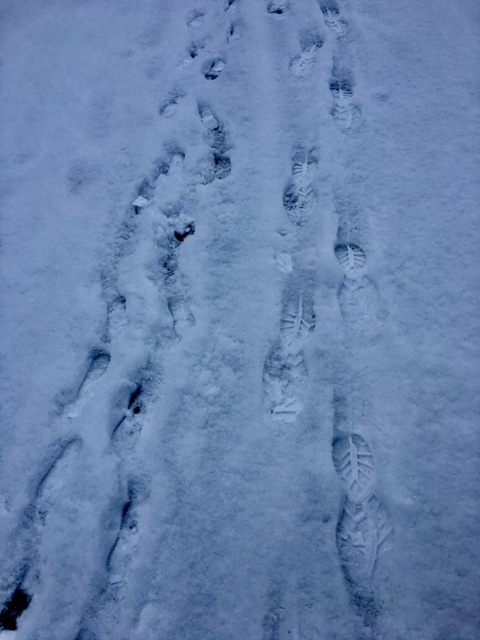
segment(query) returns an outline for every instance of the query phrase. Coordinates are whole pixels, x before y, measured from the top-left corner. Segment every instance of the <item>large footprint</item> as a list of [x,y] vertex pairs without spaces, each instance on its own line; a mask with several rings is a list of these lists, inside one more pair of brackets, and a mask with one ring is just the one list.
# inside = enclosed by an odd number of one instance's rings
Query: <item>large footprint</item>
[[353,502],[359,502],[363,500],[371,494],[372,490],[374,470],[373,457],[369,447],[365,440],[358,434],[353,434],[348,436],[339,436],[333,441],[332,448],[332,456],[335,469],[337,473],[343,482],[347,496]]

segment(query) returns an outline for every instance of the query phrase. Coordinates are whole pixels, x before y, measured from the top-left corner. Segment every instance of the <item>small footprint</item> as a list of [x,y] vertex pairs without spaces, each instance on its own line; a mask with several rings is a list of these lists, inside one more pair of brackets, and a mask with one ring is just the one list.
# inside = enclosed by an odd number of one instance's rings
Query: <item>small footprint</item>
[[204,77],[208,80],[213,80],[217,79],[224,69],[225,67],[225,61],[221,59],[217,59],[207,63],[206,66],[206,70],[204,73]]
[[301,392],[301,385],[307,375],[307,371],[303,351],[299,351],[295,353],[289,353],[281,345],[271,351],[265,362],[263,375],[264,391],[272,417],[278,422],[292,422],[301,411],[303,406],[298,396]]
[[314,170],[317,164],[316,150],[312,149],[308,151],[300,147],[295,153],[293,157],[292,170],[292,181],[286,187],[283,194],[283,204],[288,216],[294,224],[300,225],[304,223],[308,214],[317,201],[316,194],[312,186],[311,181],[313,177]]
[[296,350],[305,334],[312,332],[315,328],[315,315],[311,307],[307,313],[304,309],[304,301],[301,294],[298,299],[298,305],[296,308],[291,302],[287,304],[281,321],[281,333],[284,344],[287,350]]
[[194,42],[190,45],[189,54],[190,59],[195,59],[205,47],[205,42],[201,41],[202,42]]
[[305,48],[300,55],[291,60],[289,67],[293,75],[298,78],[304,78],[308,76],[312,69],[317,56],[317,52],[323,43],[318,44],[317,42]]
[[186,22],[187,26],[195,29],[199,27],[206,14],[199,10],[193,10],[188,14]]
[[121,336],[127,324],[126,310],[127,304],[127,299],[116,290],[109,298],[107,301],[107,313],[106,334],[108,342],[111,342],[113,337],[117,338]]
[[131,500],[124,505],[120,532],[109,554],[107,561],[107,571],[109,583],[113,585],[125,585],[126,575],[129,567],[134,556],[137,552],[140,544],[138,524],[138,516],[136,508]]
[[348,30],[348,23],[342,19],[341,19],[339,10],[337,4],[332,0],[327,1],[329,2],[321,2],[320,6],[326,26],[338,37],[344,37]]
[[283,16],[287,12],[289,7],[288,4],[288,0],[271,0],[267,5],[267,12],[272,15],[279,16]]
[[292,171],[293,179],[296,185],[300,187],[305,187],[309,185],[313,177],[314,171],[318,163],[318,161],[315,148],[308,150],[301,148],[295,152],[293,156]]
[[95,350],[91,355],[87,371],[79,388],[71,410],[66,416],[70,419],[77,418],[83,408],[94,391],[97,384],[100,379],[106,372],[111,358],[109,353],[103,350]]
[[364,275],[357,278],[344,277],[343,281],[338,293],[338,300],[341,313],[345,322],[349,325],[356,328],[361,329],[368,333],[376,332],[378,329],[378,322],[385,320],[385,313],[382,308],[381,302],[377,287],[368,276]]
[[159,108],[159,115],[166,118],[171,118],[175,112],[177,108],[179,103],[184,96],[183,94],[177,93],[161,104]]
[[174,231],[174,236],[177,241],[181,243],[189,236],[195,234],[195,223],[193,219],[182,214],[177,220]]
[[214,179],[223,179],[229,176],[231,172],[231,162],[227,152],[228,146],[227,141],[227,137],[222,124],[208,104],[199,101],[198,106],[198,110],[202,123],[206,128],[208,132],[208,141],[210,145],[212,156],[212,161],[211,172],[205,176],[206,183],[210,182]]
[[142,396],[144,389],[142,384],[138,384],[135,389],[130,395],[126,412],[114,429],[111,438],[112,446],[116,454],[123,459],[131,457],[133,449],[141,434],[143,423],[143,416],[145,412],[144,404],[142,400]]
[[285,187],[283,195],[283,204],[288,216],[293,223],[299,226],[305,223],[307,217],[317,200],[316,193],[311,185],[299,186],[292,182]]
[[136,196],[132,203],[136,214],[141,213],[141,210],[146,207],[153,198],[159,177],[168,173],[169,168],[169,164],[162,160],[156,163],[152,169],[150,177],[144,178],[138,187]]
[[131,479],[128,483],[128,497],[122,508],[121,521],[118,535],[107,559],[106,565],[108,581],[113,586],[118,589],[125,585],[127,579],[127,575],[133,559],[137,552],[141,541],[141,535],[139,523],[140,518],[139,507],[144,500],[149,496],[142,481],[134,480]]
[[183,61],[177,66],[181,69],[183,69],[190,65],[200,54],[205,47],[205,40],[200,40],[202,41],[192,42],[187,51],[187,57],[183,59]]
[[174,294],[168,298],[168,302],[167,302],[169,311],[172,317],[174,330],[178,338],[182,338],[187,334],[189,330],[195,326],[196,322],[195,318],[189,306],[181,294]]
[[293,272],[293,263],[292,259],[290,255],[286,253],[280,253],[275,256],[275,261],[280,272],[287,274]]
[[166,175],[171,176],[179,175],[182,171],[184,166],[185,154],[183,151],[177,148],[172,151],[170,155],[168,166],[166,173]]
[[373,456],[367,443],[359,434],[353,434],[349,436],[341,436],[334,439],[332,447],[332,456],[335,469],[340,478],[344,484],[347,497],[353,502],[361,502],[371,494],[374,474]]
[[201,120],[204,126],[210,131],[214,131],[219,129],[220,125],[219,121],[214,114],[211,108],[205,103],[198,103],[198,109]]
[[335,121],[341,130],[345,132],[352,133],[359,129],[361,122],[361,113],[359,107],[353,103],[353,92],[351,83],[345,79],[340,81],[333,79],[330,84],[330,89],[334,100],[334,104],[331,110],[331,113]]
[[239,23],[237,22],[232,22],[230,25],[228,36],[228,42],[229,44],[239,39],[240,37],[240,30]]
[[79,437],[75,437],[62,445],[61,450],[45,475],[44,475],[37,488],[35,498],[35,511],[39,524],[44,525],[46,521],[48,514],[55,502],[57,496],[64,486],[70,474],[82,447],[82,441]]

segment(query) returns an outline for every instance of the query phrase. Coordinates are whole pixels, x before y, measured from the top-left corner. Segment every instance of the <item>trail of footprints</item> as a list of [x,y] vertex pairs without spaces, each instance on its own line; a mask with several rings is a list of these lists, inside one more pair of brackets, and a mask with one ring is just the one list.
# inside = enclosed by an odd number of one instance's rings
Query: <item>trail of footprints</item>
[[[83,446],[82,438],[76,435],[59,440],[51,445],[52,452],[32,494],[33,496],[20,518],[13,545],[14,549],[10,559],[11,567],[6,567],[0,593],[4,596],[4,607],[0,614],[0,629],[17,630],[17,621],[28,607],[32,599],[32,593],[38,585],[39,577],[38,549],[41,543],[41,538],[49,517],[66,485],[78,472],[77,462]],[[61,402],[61,417],[66,414],[67,420],[72,420],[80,415],[82,409],[91,399],[100,380],[105,374],[110,362],[110,354],[104,348],[93,350],[89,356],[82,378],[76,390],[70,394],[66,402]]]
[[54,508],[58,498],[68,481],[74,477],[77,470],[76,463],[83,445],[82,438],[74,437],[69,439],[55,443],[51,457],[33,492],[33,496],[21,517],[14,535],[14,551],[8,561],[8,566],[4,567],[4,575],[2,579],[1,593],[4,597],[4,605],[0,613],[0,629],[13,631],[17,629],[17,622],[31,602],[33,593],[39,582],[40,567],[38,552],[43,529],[46,525],[49,515]]
[[[126,391],[120,390],[116,404],[121,406],[124,401],[126,406],[116,420],[111,433],[112,448],[120,460],[120,475],[127,487],[117,535],[106,561],[106,570],[109,587],[104,598],[110,593],[115,602],[120,601],[127,583],[128,575],[142,539],[142,506],[148,499],[148,490],[136,476],[140,463],[137,459],[137,448],[147,408],[149,396],[153,395],[156,377],[155,369],[152,363],[146,363],[145,367],[136,373],[137,383],[128,391],[128,401],[123,400]],[[195,221],[182,204],[182,194],[180,189],[178,204],[163,206],[156,194],[160,191],[172,191],[167,180],[183,175],[185,154],[181,149],[173,149],[167,160],[156,164],[151,174],[141,182],[132,203],[132,208],[135,218],[163,216],[163,222],[154,234],[155,250],[158,256],[158,267],[152,277],[164,294],[167,308],[172,320],[173,340],[178,342],[195,326],[195,318],[190,306],[183,277],[179,270],[178,253],[184,242],[195,233]],[[196,179],[204,184],[226,179],[231,173],[230,145],[226,128],[211,106],[206,101],[198,101],[197,112],[204,129],[204,137],[208,151]],[[114,288],[111,304],[111,325],[119,329],[119,317],[125,314],[125,306],[129,302]],[[182,92],[176,91],[160,106],[159,115],[168,118],[174,117],[177,106],[184,96]],[[225,63],[221,58],[205,62],[203,69],[206,80],[215,80],[223,70]],[[189,28],[197,29],[201,26],[204,16],[202,12],[196,11],[188,16]],[[205,40],[198,40],[190,49],[189,57],[193,61],[205,48]],[[232,21],[229,39],[234,39],[235,26]],[[89,627],[86,620],[84,630]]]
[[[136,375],[137,384],[130,389],[126,407],[116,421],[111,434],[112,447],[120,461],[120,476],[127,485],[127,494],[122,510],[118,533],[106,561],[106,571],[109,586],[102,599],[111,597],[116,602],[120,601],[128,580],[128,575],[142,539],[142,505],[148,498],[148,490],[136,476],[140,463],[137,459],[137,448],[147,408],[149,395],[153,395],[156,377],[154,366],[148,362]],[[178,252],[187,238],[195,233],[195,221],[184,209],[180,192],[179,203],[162,207],[156,194],[160,190],[169,190],[168,179],[183,174],[185,153],[177,148],[171,152],[168,161],[157,163],[150,176],[142,181],[132,202],[133,215],[137,218],[160,215],[164,217],[164,222],[154,235],[155,249],[158,256],[158,269],[154,275],[154,280],[164,293],[167,308],[172,320],[173,341],[181,340],[195,324],[195,318],[189,304],[183,277],[179,271]],[[200,100],[197,105],[198,115],[204,128],[204,137],[208,150],[205,163],[201,167],[198,175],[201,183],[206,184],[227,178],[232,170],[229,154],[230,144],[225,126],[209,104]],[[178,103],[184,95],[180,93],[174,93],[160,108],[159,114],[164,117],[173,117]],[[128,301],[119,293],[115,291],[111,305],[112,315],[121,316]],[[212,63],[206,73],[207,79],[212,79],[224,69],[218,60]],[[204,15],[197,11],[191,18],[190,27],[197,28],[201,23]],[[118,329],[118,317],[110,323]],[[124,398],[125,392],[120,390],[120,396]],[[123,400],[118,400],[116,404],[122,404]],[[84,631],[89,627],[86,621]]]
[[372,583],[373,575],[378,558],[391,547],[393,532],[387,513],[374,493],[374,475],[375,468],[372,453],[365,439],[358,433],[351,432],[336,436],[332,445],[332,455],[334,467],[342,483],[345,494],[344,507],[338,523],[336,544],[346,580],[355,602],[358,606],[371,608],[374,597]]
[[[39,481],[33,497],[20,520],[10,564],[6,569],[0,591],[4,606],[0,613],[0,629],[15,630],[19,620],[34,598],[39,579],[36,552],[50,513],[69,480],[78,473],[77,461],[83,446],[82,438],[74,434],[56,446],[57,452]],[[111,445],[120,462],[119,474],[128,487],[119,525],[119,531],[106,560],[106,572],[113,598],[118,600],[141,539],[141,526],[139,522],[139,510],[148,496],[148,491],[136,477],[138,445],[149,397],[153,392],[156,373],[148,362],[135,376],[138,382],[126,390],[121,388],[112,408],[113,415],[118,414],[118,407],[124,406],[111,428]],[[173,341],[181,339],[196,323],[186,295],[183,280],[178,267],[178,251],[187,238],[195,233],[195,221],[179,206],[161,211],[167,222],[155,239],[159,266],[157,284],[165,294],[166,305],[172,319]],[[84,409],[92,402],[109,367],[111,359],[109,345],[122,340],[128,325],[127,311],[128,301],[110,275],[104,284],[108,316],[104,338],[105,345],[93,350],[89,356],[76,390],[63,393],[59,398],[59,420],[66,419],[73,429]],[[144,213],[154,205],[159,181],[180,175],[183,171],[184,153],[180,150],[173,150],[166,161],[157,162],[150,175],[142,180],[132,201],[131,212],[127,217],[119,242],[129,243]],[[202,168],[201,181],[205,184],[228,177],[231,170],[228,135],[222,122],[206,102],[198,102],[198,114],[204,127],[208,151],[206,167]],[[184,95],[174,93],[160,108],[160,116],[173,117],[177,105]],[[88,621],[82,632],[88,633]],[[210,71],[218,72],[218,65]],[[108,589],[102,598],[108,597]]]
[[[336,532],[336,543],[339,559],[351,599],[362,615],[366,624],[372,625],[381,609],[381,603],[377,601],[374,576],[379,558],[392,547],[393,529],[387,512],[375,493],[375,466],[372,452],[364,436],[358,431],[353,411],[352,417],[335,422],[332,449],[332,459],[335,470],[343,486],[344,502]],[[371,338],[377,335],[381,318],[381,306],[376,285],[366,274],[367,260],[366,253],[360,245],[347,239],[338,243],[333,251],[344,274],[337,296],[340,310],[347,329],[347,346],[357,349],[363,345],[365,337]],[[343,19],[335,0],[320,0],[320,6],[326,26],[330,29],[337,42],[330,85],[333,102],[331,113],[338,128],[345,133],[353,133],[359,129],[361,122],[361,112],[353,97],[353,80],[351,72],[344,65],[346,46],[345,37],[348,32],[348,22]],[[345,231],[339,227],[339,236],[345,236]]]
[[[268,409],[274,421],[280,424],[295,421],[303,406],[302,397],[307,376],[304,348],[305,339],[315,328],[315,318],[312,293],[305,290],[303,283],[305,275],[300,268],[294,270],[294,263],[289,253],[284,253],[277,256],[277,264],[281,272],[288,276],[282,298],[282,311],[278,341],[271,349],[264,363],[263,382]],[[283,204],[290,222],[295,226],[294,242],[298,241],[298,231],[300,227],[305,227],[317,199],[312,184],[313,174],[317,164],[316,150],[300,147],[294,152],[292,162],[292,175],[283,193]]]
[[[335,434],[332,446],[332,460],[346,496],[337,527],[336,542],[340,563],[354,604],[362,610],[372,612],[376,606],[373,578],[378,560],[392,545],[393,531],[387,512],[375,494],[375,466],[372,452],[365,438],[351,426]],[[305,342],[316,327],[312,293],[304,289],[301,268],[295,273],[296,264],[289,253],[277,255],[277,264],[286,277],[278,339],[265,359],[263,376],[264,390],[270,415],[277,424],[293,423],[303,408],[302,396],[308,374],[305,358]],[[108,584],[118,592],[122,587],[141,540],[140,512],[149,492],[131,470],[149,396],[155,377],[148,365],[136,375],[138,382],[129,390],[125,408],[111,430],[112,447],[120,461],[126,492],[117,535],[106,561]],[[170,222],[160,243],[160,285],[164,289],[175,336],[179,339],[196,324],[178,270],[178,249],[195,231],[195,220],[180,210],[162,212]],[[366,254],[358,244],[343,241],[335,247],[335,255],[345,274],[337,296],[343,320],[354,329],[367,324],[375,313],[378,297],[376,286],[366,274]],[[59,494],[75,471],[83,443],[80,437],[74,435],[57,445],[57,452],[39,482],[20,526],[24,530],[26,521],[30,522],[26,539],[30,543],[42,530]],[[325,24],[338,43],[330,84],[332,99],[331,115],[342,133],[356,132],[361,125],[361,111],[353,99],[353,77],[342,65],[345,36],[348,32],[348,23],[342,16],[335,0],[319,1]],[[296,230],[306,226],[318,199],[311,181],[318,161],[315,149],[299,148],[293,156],[291,177],[283,192],[283,206],[290,221]],[[209,151],[207,167],[203,174],[204,184],[227,178],[231,171],[228,136],[223,124],[208,103],[199,101],[198,110]],[[15,630],[18,619],[31,603],[31,575],[36,573],[35,563],[20,557],[27,551],[23,548],[1,592],[9,594],[0,615],[0,629]],[[92,398],[110,363],[110,353],[102,347],[92,352],[78,389],[64,405],[63,414],[72,423]],[[157,163],[151,175],[142,181],[132,203],[133,215],[138,218],[154,202],[158,179],[182,171],[184,153],[176,150],[166,162]],[[303,79],[310,73],[323,42],[319,36],[302,43],[301,54],[289,62],[293,77]],[[109,292],[107,334],[112,335],[126,325],[125,312],[128,300],[112,285]],[[204,60],[201,69],[206,81],[215,81],[226,67],[225,55]],[[159,107],[159,116],[172,118],[185,93],[175,90]],[[287,0],[266,1],[267,14],[283,18],[290,8]],[[186,62],[196,60],[206,48],[206,38],[191,43]],[[189,29],[199,29],[205,15],[200,11],[194,11],[187,18]],[[232,20],[227,38],[229,43],[238,37],[238,23]],[[131,221],[126,237],[136,225]],[[226,11],[235,3],[228,0]]]
[[[371,449],[352,418],[339,427],[335,423],[332,447],[332,462],[344,490],[344,500],[336,531],[336,545],[340,564],[352,602],[369,626],[382,609],[375,590],[375,573],[379,558],[392,547],[393,529],[388,513],[375,493],[375,464]],[[302,283],[302,274],[294,278],[295,263],[289,253],[280,253],[276,258],[277,266],[288,277],[283,296],[279,338],[268,354],[264,364],[263,383],[269,412],[276,423],[294,423],[302,409],[302,394],[307,376],[304,348],[306,337],[316,328],[312,302]],[[347,235],[339,226],[339,241],[333,250],[344,275],[336,297],[347,332],[347,346],[357,348],[362,346],[364,337],[372,338],[377,335],[381,319],[381,307],[376,285],[367,274],[367,256],[361,245],[343,238]],[[335,0],[320,0],[319,4],[325,24],[335,40],[330,90],[333,102],[330,112],[335,124],[342,133],[355,133],[361,126],[361,112],[353,97],[353,75],[346,65],[348,23],[342,16]],[[306,227],[318,200],[311,181],[318,161],[315,150],[301,148],[294,154],[291,177],[283,192],[283,206],[298,235],[299,230]],[[302,79],[309,75],[323,41],[318,37],[304,46],[300,55],[290,61],[290,71],[297,78]],[[267,9],[269,13],[283,16],[288,9],[287,2],[270,2]],[[271,625],[271,637],[279,637],[278,621],[276,616]]]
[[[190,65],[195,59],[203,57],[203,52],[215,51],[215,46],[210,42],[211,34],[191,40],[187,50],[187,56],[178,65],[180,69],[184,69]],[[200,66],[201,72],[204,78],[208,81],[216,80],[222,73],[226,66],[226,57],[225,53],[208,57]],[[227,32],[218,48],[222,49],[225,43],[232,45],[240,36],[240,23],[234,17],[229,21]],[[197,32],[201,29],[206,14],[199,10],[195,10],[187,16],[186,24],[190,31]],[[160,109],[160,114],[169,117],[171,110],[170,105],[174,106],[174,96],[171,100],[164,103]],[[235,14],[236,0],[227,0],[224,10],[230,14]]]
[[361,127],[361,112],[359,106],[355,103],[353,94],[354,84],[352,75],[345,67],[345,60],[346,38],[349,30],[348,23],[342,16],[336,0],[320,0],[319,4],[325,24],[335,38],[336,46],[332,68],[332,74],[329,86],[333,102],[330,112],[338,128],[345,133],[354,133]]

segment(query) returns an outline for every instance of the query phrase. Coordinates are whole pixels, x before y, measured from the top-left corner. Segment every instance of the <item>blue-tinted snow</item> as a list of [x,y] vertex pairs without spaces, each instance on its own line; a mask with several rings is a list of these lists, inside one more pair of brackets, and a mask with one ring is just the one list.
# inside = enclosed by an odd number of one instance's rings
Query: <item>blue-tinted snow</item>
[[425,4],[339,0],[205,0],[182,2],[4,1],[1,52],[2,200],[2,424],[0,439],[0,635],[21,640],[223,640],[347,639],[473,640],[480,625],[476,596],[479,585],[478,392],[478,98],[479,14],[475,2]]

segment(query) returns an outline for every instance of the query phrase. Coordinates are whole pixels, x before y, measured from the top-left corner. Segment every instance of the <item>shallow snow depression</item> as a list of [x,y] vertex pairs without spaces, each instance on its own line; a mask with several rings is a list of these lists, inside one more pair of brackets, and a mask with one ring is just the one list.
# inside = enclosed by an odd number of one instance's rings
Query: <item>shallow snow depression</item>
[[2,83],[1,282],[2,306],[0,472],[0,637],[22,640],[352,640],[473,640],[480,625],[477,603],[479,514],[478,455],[478,256],[478,110],[479,15],[476,3],[423,5],[340,0],[199,0],[177,3],[154,0],[2,2],[1,79]]

